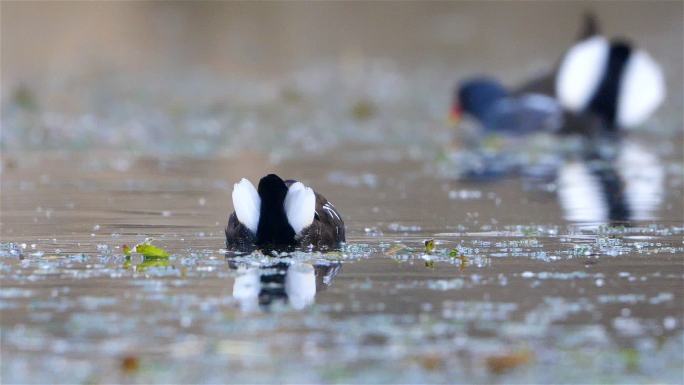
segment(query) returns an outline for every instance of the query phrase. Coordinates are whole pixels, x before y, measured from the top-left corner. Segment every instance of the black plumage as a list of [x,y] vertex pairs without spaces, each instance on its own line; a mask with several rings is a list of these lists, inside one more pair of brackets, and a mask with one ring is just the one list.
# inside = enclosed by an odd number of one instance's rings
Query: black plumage
[[315,213],[312,223],[298,233],[297,235],[288,221],[284,206],[284,201],[290,186],[298,181],[292,180],[284,181],[275,174],[270,174],[260,180],[258,191],[261,203],[258,228],[256,234],[251,231],[239,221],[236,212],[231,213],[225,232],[227,248],[234,249],[247,250],[255,248],[284,250],[312,246],[317,249],[332,249],[337,248],[346,240],[344,223],[341,216],[337,210],[323,195],[314,191],[315,197]]

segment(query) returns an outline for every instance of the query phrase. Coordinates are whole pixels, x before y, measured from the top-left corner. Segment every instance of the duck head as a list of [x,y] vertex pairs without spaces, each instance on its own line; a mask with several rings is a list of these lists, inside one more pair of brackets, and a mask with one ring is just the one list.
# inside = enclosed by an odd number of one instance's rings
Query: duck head
[[289,223],[285,207],[285,202],[288,192],[288,187],[282,179],[274,174],[269,174],[261,179],[258,186],[258,194],[261,201],[258,225],[256,233],[257,241],[258,245],[273,245],[288,246],[296,244],[295,235],[295,231]]
[[485,77],[479,77],[464,81],[460,85],[454,97],[454,101],[452,106],[451,119],[454,120],[459,119],[462,112],[476,119],[482,123],[487,121],[489,112],[496,102],[508,96],[508,92],[500,83],[493,79]]

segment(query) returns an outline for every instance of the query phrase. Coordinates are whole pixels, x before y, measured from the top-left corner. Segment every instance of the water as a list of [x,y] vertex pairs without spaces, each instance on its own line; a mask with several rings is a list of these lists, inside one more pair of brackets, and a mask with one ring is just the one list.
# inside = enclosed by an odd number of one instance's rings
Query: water
[[[442,177],[428,162],[405,160],[384,160],[372,148],[360,147],[273,164],[259,155],[211,160],[139,158],[122,170],[117,154],[45,154],[27,159],[6,159],[3,167],[1,277],[0,299],[3,355],[2,376],[5,383],[182,382],[447,382],[681,382],[684,345],[682,296],[684,281],[680,160],[658,159],[666,174],[659,204],[648,206],[653,220],[619,222],[567,222],[557,183],[511,178],[485,183],[457,181]],[[343,212],[349,241],[341,253],[300,253],[276,258],[256,254],[225,257],[223,230],[230,210],[231,185],[243,175],[255,181],[265,169],[302,180],[325,194]],[[145,260],[136,254],[127,262],[121,248],[150,238],[173,255],[167,260]],[[424,240],[436,239],[435,251],[426,254]]]
[[[684,383],[684,155],[682,151],[682,5],[675,2],[522,3],[472,2],[314,4],[308,3],[267,4],[230,2],[203,4],[127,2],[48,4],[2,2],[2,125],[0,145],[0,383]],[[662,63],[669,89],[666,103],[645,127],[627,134],[625,141],[598,146],[603,161],[585,161],[586,143],[574,138],[543,135],[515,139],[488,138],[475,148],[445,123],[455,82],[468,76],[488,72],[512,86],[551,67],[575,37],[580,16],[589,7],[596,11],[608,35],[632,37]],[[227,254],[223,230],[231,210],[231,186],[245,176],[254,182],[270,171],[305,182],[333,201],[346,222],[348,242],[341,251],[270,256]],[[172,254],[169,258],[125,257],[123,248],[148,240]],[[435,249],[427,253],[424,241],[434,239]]]

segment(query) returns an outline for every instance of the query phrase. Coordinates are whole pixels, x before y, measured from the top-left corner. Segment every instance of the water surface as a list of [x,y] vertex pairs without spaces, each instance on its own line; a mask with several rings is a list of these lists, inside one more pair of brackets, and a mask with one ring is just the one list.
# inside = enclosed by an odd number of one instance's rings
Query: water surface
[[[461,182],[442,176],[436,163],[405,160],[363,146],[274,164],[259,154],[209,160],[148,157],[126,161],[114,154],[45,154],[27,159],[5,157],[2,174],[2,234],[0,299],[3,355],[2,378],[7,383],[342,382],[443,383],[466,382],[648,382],[681,383],[684,348],[682,292],[684,285],[681,161],[657,160],[665,175],[662,188],[635,200],[652,218],[648,220],[570,222],[556,182],[512,178],[483,182]],[[231,208],[231,185],[245,175],[254,182],[266,169],[316,187],[340,208],[347,225],[348,243],[341,252],[323,254],[302,252],[274,257],[256,254],[225,257],[223,228]],[[173,254],[168,260],[145,260],[137,254],[127,261],[120,247],[149,239]],[[435,251],[426,253],[424,240],[436,239]]]

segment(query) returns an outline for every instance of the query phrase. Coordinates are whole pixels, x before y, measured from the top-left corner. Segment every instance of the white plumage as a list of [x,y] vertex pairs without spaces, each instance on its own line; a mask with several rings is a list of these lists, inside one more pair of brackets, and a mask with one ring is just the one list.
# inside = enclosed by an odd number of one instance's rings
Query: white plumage
[[[602,79],[606,76],[605,72],[610,50],[610,42],[602,36],[596,36],[578,43],[568,50],[560,65],[556,81],[556,92],[558,100],[564,108],[574,112],[579,112],[585,109],[597,91]],[[658,64],[649,54],[642,50],[634,50],[630,55],[621,76],[616,103],[616,122],[620,127],[629,128],[640,125],[658,108],[665,98],[665,84],[662,70]]]
[[290,225],[297,235],[313,222],[315,213],[315,193],[311,188],[307,187],[300,182],[296,182],[289,187],[284,203],[284,207],[287,218]]
[[574,112],[580,111],[586,108],[597,89],[604,74],[609,52],[609,43],[604,37],[596,36],[578,43],[568,50],[559,68],[556,80],[556,93],[559,101],[564,108]]
[[237,219],[253,233],[256,234],[259,223],[261,200],[256,189],[249,180],[244,178],[238,183],[234,184],[234,188],[232,194],[232,200]]
[[661,68],[649,54],[642,50],[637,50],[632,54],[625,67],[619,91],[617,110],[617,122],[620,126],[628,128],[640,125],[658,108],[665,98],[665,86],[663,74]]

